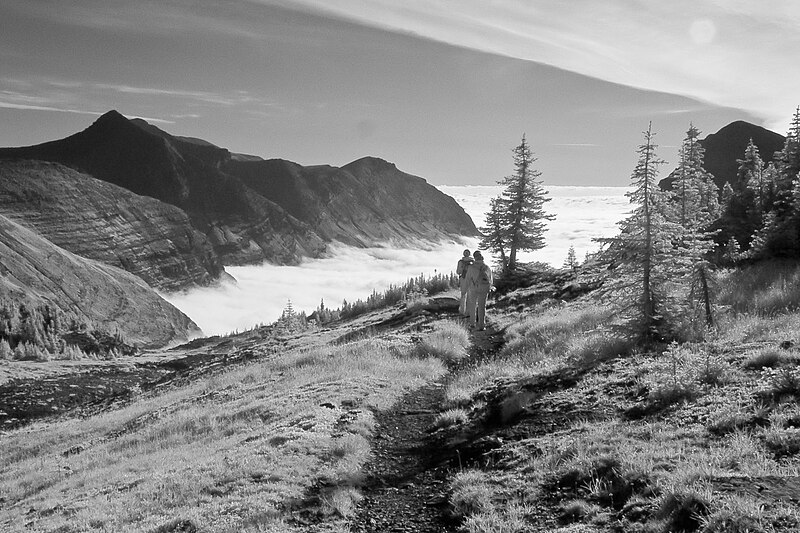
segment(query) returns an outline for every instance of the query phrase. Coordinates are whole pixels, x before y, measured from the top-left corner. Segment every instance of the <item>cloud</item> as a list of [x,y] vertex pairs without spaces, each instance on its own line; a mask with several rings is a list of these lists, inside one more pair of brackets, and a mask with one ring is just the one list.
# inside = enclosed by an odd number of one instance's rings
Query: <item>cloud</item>
[[[351,302],[365,299],[374,291],[382,292],[391,284],[400,284],[412,277],[453,272],[464,248],[477,249],[477,239],[469,239],[463,242],[446,242],[438,244],[426,244],[414,249],[386,247],[360,249],[337,245],[332,246],[329,255],[323,259],[309,260],[298,266],[258,266],[226,267],[227,271],[237,279],[237,283],[223,283],[220,287],[199,289],[163,296],[192,318],[207,335],[247,329],[257,324],[275,322],[290,299],[295,309],[313,312],[323,299],[327,308],[339,308],[344,298]],[[546,206],[547,211],[557,215],[556,220],[548,224],[549,230],[545,235],[547,247],[539,251],[521,253],[521,261],[542,261],[561,267],[572,244],[581,260],[586,252],[594,252],[599,246],[591,239],[617,234],[617,224],[631,209],[625,194],[627,187],[581,187],[553,186],[548,189],[552,199]],[[480,226],[491,199],[503,189],[498,186],[439,186],[441,190],[455,199]]]
[[42,105],[22,104],[4,101],[0,101],[0,108],[25,110],[44,111],[51,111],[55,112],[79,114],[98,116],[103,114],[99,112],[76,109],[54,107]]
[[784,128],[797,103],[800,75],[795,63],[800,45],[800,3],[771,0],[756,2],[741,0],[719,0],[703,3],[681,0],[671,2],[574,0],[568,3],[557,0],[530,2],[519,0],[462,0],[455,4],[446,0],[292,0],[292,5],[369,25],[412,34],[456,45],[543,63],[613,82],[644,89],[679,94],[715,104],[747,110],[761,117],[769,125]]

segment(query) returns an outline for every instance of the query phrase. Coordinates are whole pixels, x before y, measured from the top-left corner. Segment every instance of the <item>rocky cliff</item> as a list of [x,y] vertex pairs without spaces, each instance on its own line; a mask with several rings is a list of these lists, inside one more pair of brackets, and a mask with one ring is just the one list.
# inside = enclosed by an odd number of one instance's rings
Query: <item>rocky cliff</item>
[[340,169],[325,166],[306,167],[283,161],[263,161],[256,157],[239,155],[201,140],[173,136],[141,120],[129,120],[113,110],[101,117],[86,130],[64,139],[29,147],[0,149],[0,158],[25,158],[58,162],[139,194],[152,197],[185,210],[195,228],[205,234],[225,264],[253,263],[266,260],[276,263],[296,263],[302,256],[319,256],[331,239],[362,246],[384,240],[407,241],[477,234],[476,228],[464,211],[451,199],[421,179],[398,171],[393,165],[377,159],[365,158]]
[[78,255],[122,268],[140,277],[153,287],[169,291],[197,285],[207,285],[217,279],[224,270],[206,237],[191,226],[189,219],[182,210],[154,199],[134,194],[129,191],[58,164],[38,161],[0,161],[0,213],[23,223],[56,245]]
[[120,269],[93,260],[80,257],[56,246],[33,231],[0,214],[0,295],[15,297],[34,303],[47,303],[96,327],[111,332],[119,331],[130,342],[146,346],[158,346],[199,333],[197,326],[180,311],[162,299],[140,278]]
[[305,167],[285,160],[251,161],[228,160],[223,167],[225,171],[240,178],[249,187],[282,207],[296,218],[309,226],[326,241],[338,241],[355,246],[366,246],[376,242],[407,243],[418,239],[435,241],[450,238],[455,235],[476,235],[476,230],[470,218],[454,200],[420,178],[398,170],[395,165],[377,158],[363,158],[340,168],[329,166]]

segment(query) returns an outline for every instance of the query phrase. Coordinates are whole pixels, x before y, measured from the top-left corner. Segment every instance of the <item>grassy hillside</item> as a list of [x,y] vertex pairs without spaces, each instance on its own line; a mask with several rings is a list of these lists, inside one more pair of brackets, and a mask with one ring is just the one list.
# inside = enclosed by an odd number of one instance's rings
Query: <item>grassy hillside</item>
[[[181,386],[143,393],[125,407],[83,419],[63,418],[0,434],[1,530],[6,531],[389,531],[401,526],[416,531],[513,532],[788,532],[800,530],[800,352],[800,267],[792,263],[772,263],[716,273],[718,328],[699,342],[658,346],[646,351],[622,336],[614,311],[592,292],[567,302],[552,297],[566,292],[540,284],[518,289],[497,301],[489,313],[490,331],[468,334],[447,304],[398,306],[288,339],[278,349],[246,334],[217,341],[231,353],[252,349],[258,358]],[[443,489],[438,477],[410,470],[412,464],[447,476]],[[442,515],[435,527],[420,516]],[[385,505],[394,497],[403,505]]]

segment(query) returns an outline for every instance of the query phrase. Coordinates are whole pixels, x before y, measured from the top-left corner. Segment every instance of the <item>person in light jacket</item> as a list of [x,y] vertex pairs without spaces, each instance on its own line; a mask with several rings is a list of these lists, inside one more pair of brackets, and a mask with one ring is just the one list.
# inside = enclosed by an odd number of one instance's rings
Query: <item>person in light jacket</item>
[[486,301],[493,284],[493,275],[490,267],[484,263],[482,255],[480,251],[475,251],[473,255],[474,259],[474,263],[468,267],[466,277],[468,288],[467,309],[469,314],[470,328],[475,328],[482,332],[485,328]]
[[469,250],[464,250],[462,258],[457,263],[456,273],[459,277],[459,283],[461,294],[459,308],[459,314],[463,316],[468,316],[467,307],[468,285],[466,281],[466,275],[468,268],[474,261]]

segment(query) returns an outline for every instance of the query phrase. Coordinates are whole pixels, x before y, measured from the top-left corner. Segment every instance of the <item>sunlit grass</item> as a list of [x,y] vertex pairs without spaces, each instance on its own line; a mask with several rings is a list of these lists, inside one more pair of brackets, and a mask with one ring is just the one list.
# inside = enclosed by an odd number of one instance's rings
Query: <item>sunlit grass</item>
[[36,509],[37,527],[50,530],[63,526],[65,530],[152,531],[174,520],[185,520],[204,531],[290,531],[284,520],[312,485],[321,482],[332,488],[310,504],[335,517],[347,517],[357,499],[362,467],[369,455],[369,438],[374,424],[372,410],[388,408],[405,392],[445,372],[441,360],[408,356],[409,347],[373,338],[342,346],[286,353],[269,361],[238,369],[97,417],[32,427],[0,436],[0,491],[5,499],[6,518],[0,520],[0,529],[7,531],[24,530],[28,509]]

